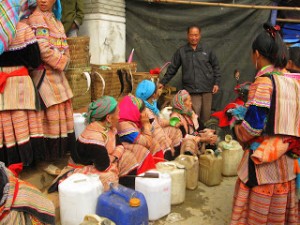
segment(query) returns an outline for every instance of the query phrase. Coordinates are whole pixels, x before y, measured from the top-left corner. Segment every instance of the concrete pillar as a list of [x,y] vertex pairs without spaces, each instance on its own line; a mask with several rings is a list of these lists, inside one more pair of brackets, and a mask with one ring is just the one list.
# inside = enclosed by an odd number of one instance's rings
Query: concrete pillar
[[90,43],[91,63],[96,64],[109,64],[115,62],[125,62],[126,29],[125,24],[125,0],[85,0],[85,18],[83,24],[80,28],[79,35],[85,35],[90,36]]

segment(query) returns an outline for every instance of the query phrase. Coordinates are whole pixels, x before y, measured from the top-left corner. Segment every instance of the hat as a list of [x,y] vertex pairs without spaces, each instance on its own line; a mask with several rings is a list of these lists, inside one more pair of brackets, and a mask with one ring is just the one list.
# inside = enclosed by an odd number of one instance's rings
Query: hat
[[136,94],[135,92],[136,97],[137,97],[145,101],[151,97],[154,94],[156,87],[155,83],[149,80],[142,80],[138,85],[136,89]]

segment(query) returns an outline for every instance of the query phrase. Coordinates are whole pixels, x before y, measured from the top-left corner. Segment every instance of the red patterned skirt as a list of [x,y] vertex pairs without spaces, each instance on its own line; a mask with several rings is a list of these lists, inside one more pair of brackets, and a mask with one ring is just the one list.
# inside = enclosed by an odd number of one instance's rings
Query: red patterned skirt
[[295,180],[280,184],[274,184],[262,185],[251,188],[247,187],[239,178],[236,184],[233,204],[233,208],[231,221],[230,225],[240,224],[250,225],[279,224],[284,225],[282,224],[296,225],[300,224],[299,209],[299,203],[296,194],[296,185]]
[[7,166],[13,164],[22,162],[26,166],[30,165],[34,160],[40,160],[45,149],[43,135],[42,116],[42,112],[31,110],[9,110],[5,111],[0,111],[0,161],[4,161]]
[[66,101],[61,103],[50,107],[44,110],[43,115],[43,125],[44,135],[46,143],[47,148],[45,154],[45,160],[54,160],[58,158],[63,157],[66,151],[71,151],[71,148],[75,148],[76,139],[75,136],[74,131],[73,110],[71,100]]

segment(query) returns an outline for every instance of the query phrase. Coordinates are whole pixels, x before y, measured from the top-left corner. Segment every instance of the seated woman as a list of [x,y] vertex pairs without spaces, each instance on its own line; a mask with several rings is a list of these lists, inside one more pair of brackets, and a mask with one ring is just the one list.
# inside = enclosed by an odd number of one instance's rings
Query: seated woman
[[181,134],[180,130],[170,126],[168,120],[159,117],[159,109],[157,108],[156,93],[156,84],[149,80],[142,80],[138,85],[136,89],[136,96],[144,101],[146,108],[146,113],[149,119],[154,122],[151,123],[152,127],[152,136],[155,141],[159,143],[159,148],[158,150],[162,151],[165,159],[170,160],[174,159],[175,157],[179,155],[182,138],[182,134]]
[[[144,172],[147,170],[155,168],[155,163],[152,154],[155,153],[155,145],[152,139],[151,126],[149,119],[145,112],[145,106],[144,102],[140,99],[132,95],[127,95],[121,100],[119,104],[120,112],[120,117],[118,127],[118,133],[123,144],[126,150],[130,150],[135,156],[139,165],[137,173],[139,174]],[[157,142],[156,145],[160,145]]]
[[192,102],[190,94],[185,90],[180,90],[174,97],[171,103],[172,107],[172,112],[170,116],[170,125],[176,127],[180,128],[183,138],[184,136],[183,142],[181,148],[181,154],[198,155],[198,147],[201,142],[211,144],[215,144],[217,140],[217,135],[215,135],[213,130],[208,129],[200,130],[205,127],[199,125],[198,117],[192,108]]
[[76,149],[71,149],[71,154],[72,160],[68,163],[67,173],[62,174],[55,184],[50,187],[49,192],[55,191],[59,180],[74,173],[94,174],[98,174],[105,190],[109,190],[109,183],[119,183],[129,187],[134,188],[134,177],[126,177],[126,175],[136,175],[138,164],[133,154],[129,151],[125,150],[118,136],[116,127],[119,119],[119,110],[117,102],[113,97],[107,96],[103,96],[89,105],[86,117],[87,126],[77,139]]
[[0,225],[7,225],[16,224],[20,225],[47,224],[55,224],[55,215],[54,206],[52,202],[47,198],[43,196],[41,192],[30,184],[23,181],[15,177],[11,171],[5,167],[3,162],[0,162]]

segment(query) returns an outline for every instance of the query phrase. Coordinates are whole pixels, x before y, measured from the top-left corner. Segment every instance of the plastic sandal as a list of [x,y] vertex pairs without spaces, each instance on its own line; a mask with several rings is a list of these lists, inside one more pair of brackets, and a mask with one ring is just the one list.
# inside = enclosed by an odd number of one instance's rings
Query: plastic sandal
[[61,172],[61,170],[59,168],[52,164],[47,165],[44,169],[43,167],[43,171],[44,171],[51,175],[56,175],[56,176],[60,174]]

